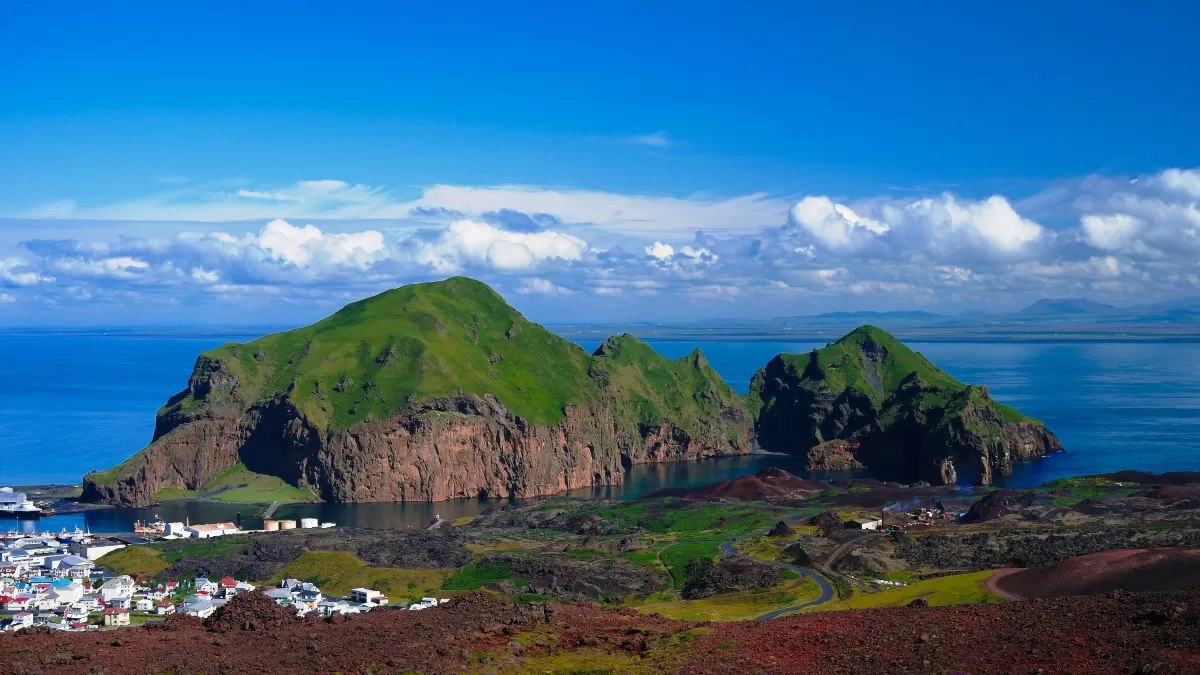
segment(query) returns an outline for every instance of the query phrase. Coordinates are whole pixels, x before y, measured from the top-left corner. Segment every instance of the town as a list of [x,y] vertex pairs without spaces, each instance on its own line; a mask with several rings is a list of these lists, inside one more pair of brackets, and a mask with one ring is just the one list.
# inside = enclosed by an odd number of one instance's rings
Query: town
[[[68,631],[100,630],[159,623],[175,613],[206,619],[237,595],[261,589],[275,603],[294,610],[299,617],[365,613],[382,607],[417,612],[447,602],[448,598],[424,597],[412,604],[393,604],[379,591],[368,588],[354,588],[347,597],[329,597],[316,584],[296,579],[285,579],[276,585],[259,587],[249,581],[231,578],[209,579],[204,577],[143,583],[133,576],[115,574],[96,563],[108,553],[153,539],[210,538],[243,533],[234,523],[198,524],[157,522],[138,529],[138,535],[99,536],[82,531],[35,535],[0,534],[0,630],[17,631],[39,627]],[[335,527],[333,523],[305,521],[268,521],[266,530]]]

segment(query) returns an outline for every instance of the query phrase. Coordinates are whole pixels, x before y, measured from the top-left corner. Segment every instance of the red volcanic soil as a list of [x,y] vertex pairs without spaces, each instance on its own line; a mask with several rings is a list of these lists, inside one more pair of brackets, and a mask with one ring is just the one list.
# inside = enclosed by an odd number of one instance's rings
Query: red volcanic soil
[[155,673],[198,674],[386,673],[539,672],[591,663],[600,670],[695,673],[1072,673],[1200,673],[1200,593],[1117,594],[958,607],[902,608],[809,614],[760,622],[714,623],[683,622],[584,605],[516,605],[479,593],[421,612],[381,610],[336,621],[284,619],[257,600],[248,601],[204,625],[186,617],[168,622],[167,627],[65,634],[47,631],[0,635],[0,673],[58,675],[89,673],[116,675]]
[[720,499],[754,501],[760,501],[791,496],[798,492],[819,492],[828,489],[828,485],[819,481],[803,479],[777,467],[770,467],[753,475],[740,477],[732,480],[710,484],[688,489],[670,488],[651,493],[646,497],[673,496],[697,500],[711,500]]
[[1176,502],[1186,500],[1195,500],[1200,499],[1200,488],[1192,486],[1166,485],[1159,485],[1148,491],[1145,495],[1147,498],[1169,502]]
[[1025,598],[1038,598],[1105,593],[1112,591],[1200,591],[1200,549],[1167,548],[1114,550],[1074,557],[1052,566],[1028,569],[1007,575],[995,581],[996,587],[1003,592]]
[[1101,474],[1100,477],[1119,482],[1130,482],[1142,485],[1187,485],[1200,483],[1200,472],[1168,472],[1159,474],[1130,470],[1125,470],[1108,474]]

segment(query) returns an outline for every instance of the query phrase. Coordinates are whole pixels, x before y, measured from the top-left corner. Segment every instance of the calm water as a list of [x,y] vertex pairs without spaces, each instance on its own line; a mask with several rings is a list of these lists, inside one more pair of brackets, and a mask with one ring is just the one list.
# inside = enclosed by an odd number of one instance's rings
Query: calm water
[[[1151,471],[1200,470],[1200,343],[1047,342],[913,342],[913,346],[961,380],[988,385],[994,397],[1044,421],[1060,438],[1069,452],[1019,466],[1007,483],[1015,486],[1034,485],[1059,477],[1131,468]],[[86,470],[114,465],[145,444],[152,434],[155,411],[170,395],[183,388],[197,353],[229,341],[253,338],[242,333],[195,336],[60,335],[0,336],[0,485],[77,481]],[[783,457],[755,457],[636,467],[625,486],[579,492],[580,496],[632,497],[661,487],[693,485],[743,475],[774,464],[799,472],[797,460]],[[400,527],[418,525],[438,514],[448,518],[475,514],[491,504],[470,500],[435,504],[307,505],[281,508],[280,517],[317,517],[347,525]],[[755,370],[780,351],[805,352],[824,343],[651,341],[666,357],[681,357],[700,345],[715,369],[740,391],[745,391]],[[56,529],[86,524],[95,531],[127,531],[132,520],[155,515],[206,522],[241,517],[248,527],[257,524],[256,507],[209,504],[168,504],[153,511],[116,509],[43,519],[38,527]],[[597,342],[581,342],[590,350]],[[0,521],[0,530],[13,525]]]

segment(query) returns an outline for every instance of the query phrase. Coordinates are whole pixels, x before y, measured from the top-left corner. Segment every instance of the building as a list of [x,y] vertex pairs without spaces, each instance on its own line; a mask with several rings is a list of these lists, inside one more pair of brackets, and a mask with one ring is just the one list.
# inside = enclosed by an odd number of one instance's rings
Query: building
[[130,614],[128,609],[119,607],[111,607],[104,610],[104,625],[107,627],[121,627],[130,625]]
[[870,518],[856,518],[845,522],[845,529],[869,530],[876,531],[882,527],[882,520]]
[[137,599],[134,604],[135,609],[140,612],[149,612],[154,610],[155,602],[149,598],[143,597]]
[[73,604],[64,611],[64,619],[69,622],[80,621],[86,621],[90,612],[88,607],[82,604]]
[[12,620],[8,627],[9,629],[14,631],[32,627],[34,622],[34,615],[29,612],[19,612],[14,615]]
[[109,603],[117,599],[122,598],[128,599],[132,597],[135,585],[133,579],[128,576],[119,576],[108,580],[100,587],[100,595],[105,603]]
[[77,541],[73,541],[69,546],[69,553],[73,555],[94,561],[113,551],[125,548],[126,544],[112,539],[98,538],[85,538]]
[[53,588],[52,594],[59,605],[71,605],[82,599],[83,595],[83,586],[78,582],[74,581],[68,584]]
[[235,524],[226,522],[227,523],[203,524],[192,526],[187,526],[185,529],[191,537],[200,538],[207,538],[223,536],[238,533],[239,529]]
[[303,529],[313,529],[318,528],[319,524],[318,519],[314,518],[302,518],[299,522],[299,527]]
[[190,533],[186,524],[182,522],[171,522],[166,524],[165,533],[166,537],[186,538],[190,536]]
[[214,613],[216,608],[214,604],[207,600],[196,600],[183,606],[180,611],[187,615],[205,619],[209,617]]
[[372,589],[360,588],[356,588],[351,590],[350,597],[351,601],[360,604],[373,603],[377,603],[378,599],[382,597],[381,593]]

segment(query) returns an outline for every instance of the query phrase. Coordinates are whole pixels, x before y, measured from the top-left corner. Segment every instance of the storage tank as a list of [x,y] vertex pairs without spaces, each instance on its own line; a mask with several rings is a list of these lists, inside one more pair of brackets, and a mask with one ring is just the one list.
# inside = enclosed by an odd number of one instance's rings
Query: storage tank
[[280,529],[280,525],[279,521],[272,519],[264,519],[264,530],[269,531],[277,531]]
[[301,528],[307,529],[317,528],[319,523],[316,518],[302,518],[299,522]]
[[296,529],[297,525],[296,520],[280,520],[279,523],[279,530],[287,530]]

